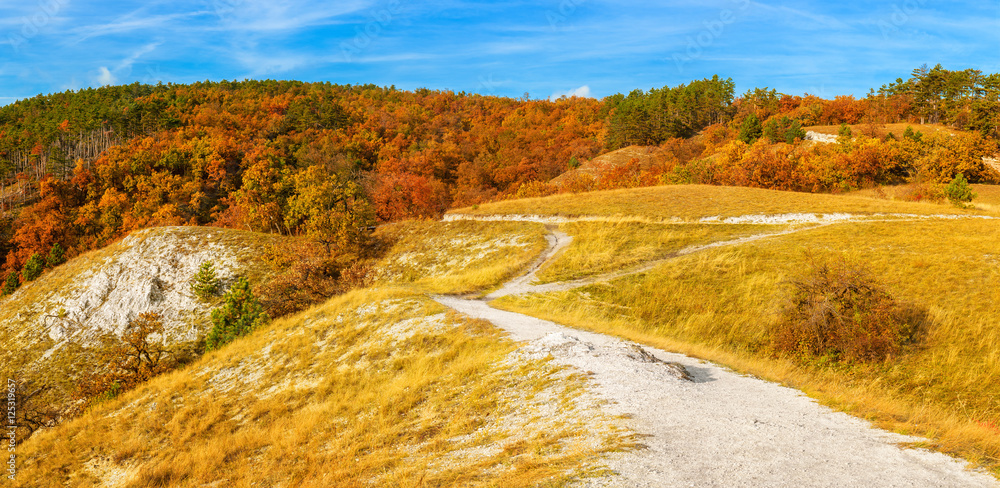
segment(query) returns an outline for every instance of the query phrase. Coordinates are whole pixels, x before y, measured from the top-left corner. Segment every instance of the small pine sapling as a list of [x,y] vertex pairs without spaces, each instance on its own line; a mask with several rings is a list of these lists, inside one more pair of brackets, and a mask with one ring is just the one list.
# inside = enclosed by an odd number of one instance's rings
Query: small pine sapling
[[206,261],[201,265],[199,270],[192,279],[190,286],[193,293],[199,298],[204,301],[208,301],[218,293],[219,286],[219,282],[214,269],[214,265],[212,261]]
[[972,200],[977,196],[973,191],[967,180],[961,172],[947,185],[944,191],[946,196],[953,205],[962,208],[967,208]]
[[212,316],[213,327],[206,339],[206,350],[210,351],[221,347],[237,338],[248,334],[255,329],[267,323],[270,319],[259,300],[253,295],[248,281],[244,278],[240,277],[224,297],[225,302],[223,306],[213,311]]
[[848,124],[842,123],[838,131],[838,142],[842,144],[847,144],[852,141],[853,136],[853,132]]
[[20,282],[18,279],[18,274],[15,270],[14,272],[9,273],[3,285],[2,291],[2,295],[4,296],[12,294],[20,287]]

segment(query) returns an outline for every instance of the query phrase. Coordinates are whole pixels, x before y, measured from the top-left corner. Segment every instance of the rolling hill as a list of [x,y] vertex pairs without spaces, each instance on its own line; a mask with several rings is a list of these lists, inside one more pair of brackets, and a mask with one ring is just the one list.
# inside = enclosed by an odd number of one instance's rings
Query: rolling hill
[[[920,447],[956,455],[996,475],[1000,450],[1000,393],[992,380],[1000,370],[998,231],[995,204],[965,210],[937,204],[891,201],[863,195],[824,195],[693,185],[646,188],[506,201],[451,211],[444,221],[407,221],[379,227],[375,235],[384,248],[368,261],[364,287],[280,320],[132,391],[97,404],[78,418],[41,432],[17,448],[18,486],[630,486],[627,480],[654,477],[666,485],[794,477],[803,486],[880,482],[995,487],[996,479]],[[804,357],[775,348],[794,284],[815,264],[842,261],[866,268],[890,295],[921,310],[921,329],[896,353],[875,360],[851,361],[833,356]],[[179,260],[183,268],[162,280],[179,289],[203,259],[217,259],[229,273],[252,268],[260,234],[236,233],[226,238],[231,247],[210,244],[221,237],[219,229],[154,229],[63,265],[4,301],[4,314],[41,314],[83,295],[73,289],[109,267],[125,278]],[[652,429],[646,413],[670,408],[704,413],[692,429]],[[896,438],[757,378],[793,387],[830,407],[906,436]],[[820,429],[806,455],[787,453],[805,425]],[[726,430],[761,436],[720,450],[711,443]],[[663,383],[663,388],[679,404],[633,386],[631,375]],[[120,297],[119,284],[148,298],[138,279],[113,281],[105,297]],[[730,388],[772,393],[736,395],[713,407],[712,394]],[[692,436],[689,452],[660,450],[681,433]],[[21,323],[2,322],[7,348]],[[43,337],[34,354],[45,353],[57,340]],[[38,326],[33,335],[52,334],[52,326]],[[146,244],[140,260],[127,253]],[[172,330],[187,331],[179,320]]]

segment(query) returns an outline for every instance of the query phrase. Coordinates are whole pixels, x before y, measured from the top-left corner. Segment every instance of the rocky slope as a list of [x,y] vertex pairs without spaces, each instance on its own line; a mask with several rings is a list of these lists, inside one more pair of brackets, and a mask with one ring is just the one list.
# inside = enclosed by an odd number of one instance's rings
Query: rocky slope
[[181,348],[192,345],[208,331],[210,306],[191,295],[189,283],[203,262],[212,261],[224,287],[233,281],[237,275],[261,275],[268,271],[260,259],[276,240],[272,236],[208,227],[166,227],[139,231],[106,248],[80,256],[26,284],[13,294],[0,301],[0,343],[3,355],[0,359],[11,374],[40,379],[56,387],[55,397],[60,398],[69,393],[78,374],[91,368],[90,357],[100,338],[108,334],[120,334],[128,323],[139,314],[153,312],[160,313],[165,329],[163,343]]

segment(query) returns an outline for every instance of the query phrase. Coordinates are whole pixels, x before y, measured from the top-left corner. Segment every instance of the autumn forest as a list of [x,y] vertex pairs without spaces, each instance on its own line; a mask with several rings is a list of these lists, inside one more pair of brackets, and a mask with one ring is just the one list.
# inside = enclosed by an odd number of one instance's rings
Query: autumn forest
[[[843,192],[899,183],[945,184],[961,172],[970,182],[998,182],[982,159],[1000,153],[1000,74],[921,67],[863,97],[790,96],[761,87],[737,95],[734,80],[719,77],[604,98],[516,99],[421,89],[411,92],[388,87],[273,81],[113,86],[36,97],[0,108],[0,247],[8,292],[45,267],[107,244],[139,228],[168,225],[208,225],[309,237],[329,251],[354,252],[378,223],[438,216],[449,208],[509,198],[676,183],[703,183],[813,192]],[[556,177],[604,153],[632,145],[656,147],[649,161],[630,161],[595,176],[581,173],[553,181]],[[807,127],[842,125],[837,143],[803,143]],[[900,135],[887,126],[901,123],[913,125]],[[921,130],[928,123],[947,131]]]

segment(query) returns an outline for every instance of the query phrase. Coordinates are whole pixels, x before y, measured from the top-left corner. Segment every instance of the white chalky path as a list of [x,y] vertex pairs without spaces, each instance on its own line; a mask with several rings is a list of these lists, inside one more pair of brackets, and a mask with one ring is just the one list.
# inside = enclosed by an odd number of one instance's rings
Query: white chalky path
[[[554,360],[590,374],[594,393],[608,401],[608,413],[628,416],[631,429],[640,434],[645,448],[610,455],[606,464],[616,475],[582,482],[581,486],[658,487],[1000,487],[996,479],[986,473],[969,470],[966,462],[926,450],[901,448],[896,444],[923,440],[873,428],[866,422],[820,405],[797,390],[739,374],[710,363],[648,347],[641,348],[663,362],[651,361],[649,356],[637,353],[637,345],[608,336],[577,330],[521,314],[494,309],[484,300],[436,296],[435,301],[469,316],[487,320],[508,332],[514,340],[530,342],[525,349],[553,355]],[[536,271],[570,242],[568,236],[558,233],[551,234],[549,251],[523,277],[516,279],[487,298],[536,290],[530,283]],[[668,362],[683,365],[695,381],[682,380]]]

